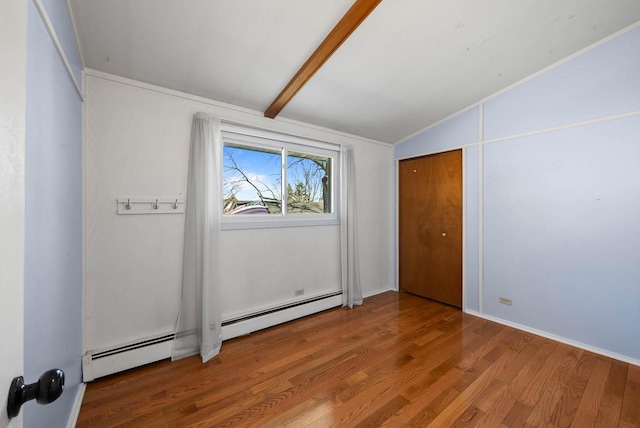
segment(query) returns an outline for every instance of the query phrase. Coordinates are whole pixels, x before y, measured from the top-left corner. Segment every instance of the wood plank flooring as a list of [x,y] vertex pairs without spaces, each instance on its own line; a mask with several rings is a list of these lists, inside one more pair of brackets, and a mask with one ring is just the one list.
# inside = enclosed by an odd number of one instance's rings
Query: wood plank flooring
[[335,309],[225,342],[219,356],[203,366],[197,356],[174,362],[164,361],[88,383],[77,427],[131,426],[136,427],[393,427],[416,426],[448,427],[459,426],[504,427],[640,427],[640,368],[472,316],[451,307],[407,294],[388,292],[366,299],[364,305],[351,309]]

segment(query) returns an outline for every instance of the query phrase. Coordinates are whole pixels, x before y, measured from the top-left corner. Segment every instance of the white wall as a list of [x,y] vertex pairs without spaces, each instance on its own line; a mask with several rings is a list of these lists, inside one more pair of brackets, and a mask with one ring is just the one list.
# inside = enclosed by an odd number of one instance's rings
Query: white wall
[[[174,331],[180,300],[184,215],[116,215],[116,198],[154,197],[185,198],[190,130],[193,113],[203,111],[231,121],[338,144],[353,144],[356,154],[358,189],[360,193],[358,202],[361,245],[361,270],[364,294],[371,294],[391,288],[393,284],[392,157],[391,146],[295,122],[266,119],[259,113],[88,70],[86,78],[86,154],[87,256],[85,350],[95,350]],[[222,298],[223,319],[295,300],[294,290],[305,288],[303,298],[340,289],[339,226],[322,226],[269,229],[222,231]]]
[[[462,147],[465,155],[465,310],[636,364],[640,364],[640,343],[637,332],[640,316],[640,146],[640,28],[632,29],[465,111],[397,145],[394,153],[398,159]],[[498,304],[498,297],[512,298],[513,306]]]

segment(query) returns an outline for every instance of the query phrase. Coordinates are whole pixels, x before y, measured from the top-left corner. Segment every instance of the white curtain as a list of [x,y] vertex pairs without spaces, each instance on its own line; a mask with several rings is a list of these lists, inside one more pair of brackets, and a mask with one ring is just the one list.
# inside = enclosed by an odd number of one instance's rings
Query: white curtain
[[221,210],[220,201],[221,136],[219,119],[210,116],[203,113],[197,113],[193,119],[191,137],[185,219],[185,230],[181,308],[178,317],[172,351],[172,361],[200,353],[204,363],[219,353],[222,341],[220,307],[219,243]]
[[351,146],[342,147],[341,154],[342,185],[341,210],[341,263],[343,298],[343,306],[347,306],[351,308],[355,305],[362,305],[362,295],[359,272],[358,257],[359,253],[358,248],[356,217],[356,182],[354,153]]

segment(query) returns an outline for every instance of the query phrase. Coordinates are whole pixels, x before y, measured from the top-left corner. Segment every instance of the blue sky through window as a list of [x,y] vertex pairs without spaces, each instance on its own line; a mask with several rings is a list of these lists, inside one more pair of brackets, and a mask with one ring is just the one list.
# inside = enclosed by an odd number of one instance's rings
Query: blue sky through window
[[236,199],[243,201],[259,201],[263,198],[281,199],[281,169],[282,157],[280,151],[259,149],[237,146],[225,145],[224,149],[223,166],[224,172],[223,197],[228,198],[235,194]]

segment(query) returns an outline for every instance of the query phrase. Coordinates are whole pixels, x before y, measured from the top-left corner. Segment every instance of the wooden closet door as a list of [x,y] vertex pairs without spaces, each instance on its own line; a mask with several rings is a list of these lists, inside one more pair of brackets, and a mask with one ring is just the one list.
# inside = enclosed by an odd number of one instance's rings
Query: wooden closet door
[[462,307],[462,150],[454,151],[405,160],[399,162],[399,278],[401,290],[458,307]]

